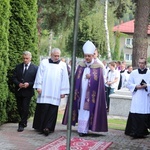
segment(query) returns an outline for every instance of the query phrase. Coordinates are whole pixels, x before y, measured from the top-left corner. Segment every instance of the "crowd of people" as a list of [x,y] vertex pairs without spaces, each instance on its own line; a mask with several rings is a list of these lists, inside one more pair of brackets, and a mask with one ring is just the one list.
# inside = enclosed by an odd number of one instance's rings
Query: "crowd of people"
[[[128,88],[132,94],[132,101],[126,128],[124,133],[135,138],[143,137],[148,135],[148,129],[150,129],[150,70],[148,70],[146,66],[147,64],[144,58],[139,58],[139,68],[134,70],[133,70],[131,65],[127,65],[125,61],[115,61],[107,62],[106,60],[100,61],[98,58],[98,50],[92,42],[88,40],[83,44],[83,52],[84,56],[83,60],[77,63],[74,77],[75,81],[74,86],[74,94],[72,112],[72,117],[71,122],[73,126],[77,125],[77,131],[80,136],[87,136],[89,131],[98,132],[107,132],[108,130],[107,115],[110,109],[110,94],[114,93],[117,90],[124,88]],[[53,48],[50,53],[50,58],[41,60],[39,67],[35,65],[31,62],[32,54],[28,51],[23,52],[23,63],[17,65],[14,70],[13,79],[15,86],[15,93],[19,115],[20,115],[20,121],[18,125],[18,132],[22,132],[27,125],[27,122],[29,110],[29,106],[31,99],[34,94],[34,88],[38,94],[36,104],[36,108],[33,123],[33,128],[38,131],[46,135],[46,136],[55,131],[55,128],[57,119],[58,109],[62,98],[70,94],[70,89],[71,65],[72,63],[70,59],[68,65],[63,57],[61,60],[61,51],[57,48]],[[67,125],[68,119],[69,100],[68,98],[62,122],[63,125]]]
[[107,66],[106,61],[104,61],[105,67],[105,73],[104,77],[106,90],[106,94],[107,108],[107,112],[109,112],[109,110],[110,100],[109,95],[122,88],[126,88],[127,86],[128,81],[130,73],[132,72],[132,65],[125,65],[127,64],[123,61],[124,62],[117,61],[117,62],[115,61],[109,62]]

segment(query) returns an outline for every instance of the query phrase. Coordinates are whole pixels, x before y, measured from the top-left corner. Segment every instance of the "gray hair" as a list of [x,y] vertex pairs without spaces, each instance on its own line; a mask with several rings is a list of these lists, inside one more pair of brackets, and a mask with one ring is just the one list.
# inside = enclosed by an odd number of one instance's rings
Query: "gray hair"
[[30,57],[31,59],[32,57],[32,56],[31,52],[27,51],[25,51],[24,50],[23,55],[29,55]]
[[59,48],[53,48],[49,53],[49,55],[55,52],[59,52],[61,55],[61,52]]

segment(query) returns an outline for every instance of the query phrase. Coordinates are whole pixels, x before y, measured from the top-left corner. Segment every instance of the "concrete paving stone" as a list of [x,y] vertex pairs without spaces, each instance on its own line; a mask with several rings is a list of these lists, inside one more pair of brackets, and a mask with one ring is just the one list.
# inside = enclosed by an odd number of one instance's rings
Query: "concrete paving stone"
[[[1,126],[0,127],[0,150],[36,150],[37,148],[42,146],[60,137],[61,136],[67,136],[67,126],[65,126],[59,123],[57,123],[56,127],[55,132],[51,134],[48,136],[44,136],[44,135],[37,132],[32,128],[32,120],[28,121],[28,125],[23,132],[17,132],[18,124],[16,123],[7,123]],[[98,133],[89,132],[89,136],[83,138],[87,139],[91,139],[100,141],[113,142],[113,144],[107,149],[110,150],[150,150],[150,135],[143,139],[133,139],[130,137],[125,135],[123,130],[119,130],[109,129],[109,131],[108,132],[104,132]],[[73,126],[72,129],[71,137],[79,137],[77,131],[77,126]]]

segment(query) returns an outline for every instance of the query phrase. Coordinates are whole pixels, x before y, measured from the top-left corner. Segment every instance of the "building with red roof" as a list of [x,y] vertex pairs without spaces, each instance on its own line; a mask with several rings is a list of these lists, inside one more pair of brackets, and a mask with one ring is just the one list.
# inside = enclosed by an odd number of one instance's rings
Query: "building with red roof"
[[[120,24],[113,27],[113,32],[117,32],[117,31],[125,34],[125,36],[122,36],[120,39],[120,52],[121,50],[124,54],[124,60],[129,61],[133,60],[132,59],[132,51],[133,47],[132,43],[133,39],[134,27],[134,20],[130,20],[132,21],[125,22]],[[148,28],[148,36],[149,34],[148,41],[148,54],[150,57],[150,25]]]

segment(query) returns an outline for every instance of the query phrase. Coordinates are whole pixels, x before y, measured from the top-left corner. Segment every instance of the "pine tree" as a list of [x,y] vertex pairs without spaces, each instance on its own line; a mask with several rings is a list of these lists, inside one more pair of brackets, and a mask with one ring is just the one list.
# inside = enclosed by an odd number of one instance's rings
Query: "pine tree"
[[0,98],[0,124],[4,123],[7,119],[6,108],[6,104],[8,93],[7,79],[7,75],[8,63],[9,63],[8,58],[8,35],[9,21],[10,9],[9,0],[3,0],[2,2],[1,0],[0,11],[0,43],[0,93],[1,91]]
[[133,42],[133,48],[132,57],[133,57],[132,61],[132,65],[135,69],[138,65],[138,61],[140,57],[141,58],[142,57],[147,59],[148,40],[147,30],[149,22],[150,10],[150,0],[145,0],[143,1],[137,0],[136,3],[135,21],[134,29]]

